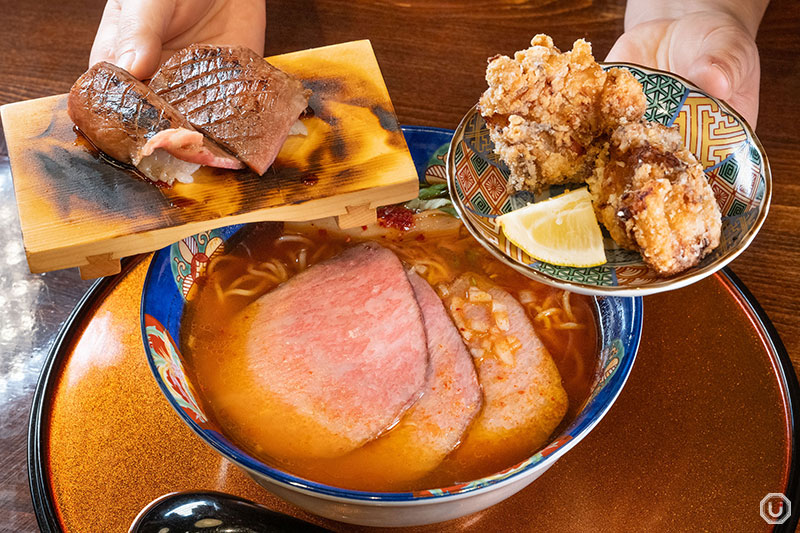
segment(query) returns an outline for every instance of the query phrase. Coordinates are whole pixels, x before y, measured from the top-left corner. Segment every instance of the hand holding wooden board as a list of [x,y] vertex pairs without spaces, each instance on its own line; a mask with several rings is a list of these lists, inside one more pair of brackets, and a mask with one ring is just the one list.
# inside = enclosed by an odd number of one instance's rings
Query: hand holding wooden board
[[309,135],[289,137],[272,167],[261,177],[249,171],[233,171],[204,167],[194,174],[194,182],[161,189],[132,175],[129,171],[114,166],[98,156],[75,130],[66,112],[66,94],[5,105],[1,110],[28,263],[32,273],[78,266],[84,279],[117,273],[121,257],[155,250],[198,232],[237,223],[260,221],[299,221],[337,215],[343,228],[374,222],[376,207],[416,198],[419,181],[370,43],[364,40],[269,57],[268,62],[300,79],[313,93],[310,103],[315,115],[304,120]]

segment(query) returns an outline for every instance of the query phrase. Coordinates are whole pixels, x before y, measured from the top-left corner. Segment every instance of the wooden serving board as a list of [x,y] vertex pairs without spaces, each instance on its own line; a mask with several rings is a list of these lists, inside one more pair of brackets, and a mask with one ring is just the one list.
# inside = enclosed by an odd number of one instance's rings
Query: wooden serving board
[[158,249],[195,233],[237,223],[280,220],[298,221],[338,215],[340,226],[349,227],[374,221],[376,207],[416,198],[418,185],[415,169],[369,40],[361,40],[267,58],[272,64],[298,77],[313,93],[310,103],[315,116],[304,120],[309,135],[289,137],[272,167],[261,177],[251,172],[201,168],[195,175],[195,182],[161,189],[104,160],[76,133],[66,111],[66,94],[10,104],[1,109],[28,264],[33,273],[78,266],[85,279],[119,272],[119,258]]

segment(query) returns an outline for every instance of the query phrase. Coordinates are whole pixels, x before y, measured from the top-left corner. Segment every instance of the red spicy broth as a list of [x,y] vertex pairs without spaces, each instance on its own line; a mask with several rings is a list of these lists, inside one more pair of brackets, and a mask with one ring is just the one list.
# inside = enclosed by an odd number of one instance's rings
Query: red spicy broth
[[479,455],[451,452],[437,468],[422,478],[394,482],[386,479],[384,466],[371,459],[362,459],[357,450],[341,458],[300,460],[266,455],[259,443],[271,436],[258,431],[257,417],[253,417],[254,406],[244,402],[237,408],[247,412],[249,422],[243,424],[242,413],[231,413],[231,401],[219,401],[229,390],[240,390],[247,370],[235,367],[230,356],[239,348],[220,339],[239,338],[247,334],[233,318],[239,311],[283,281],[314,264],[333,257],[356,242],[374,240],[394,251],[408,268],[412,268],[435,288],[467,272],[476,273],[513,295],[523,305],[536,331],[556,363],[569,401],[568,409],[559,429],[571,422],[587,400],[597,369],[597,329],[593,303],[590,297],[573,294],[532,281],[496,260],[469,235],[459,221],[443,214],[430,214],[423,217],[418,216],[412,229],[407,231],[373,226],[341,231],[329,220],[300,224],[257,224],[240,233],[229,243],[226,254],[212,260],[206,278],[190,295],[182,325],[182,349],[188,363],[190,376],[198,388],[206,411],[231,440],[266,463],[295,475],[318,482],[350,489],[377,491],[405,491],[447,486],[492,474],[525,459],[538,450],[520,448],[512,443],[500,443]]

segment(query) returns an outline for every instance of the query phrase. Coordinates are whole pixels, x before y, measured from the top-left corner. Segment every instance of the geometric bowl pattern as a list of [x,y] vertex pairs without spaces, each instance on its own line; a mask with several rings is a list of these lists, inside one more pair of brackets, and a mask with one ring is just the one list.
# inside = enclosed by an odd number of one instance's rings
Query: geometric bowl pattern
[[[237,225],[199,233],[154,253],[142,290],[141,317],[142,338],[148,363],[161,391],[184,422],[209,445],[229,460],[258,476],[266,477],[280,485],[330,497],[381,504],[453,498],[488,488],[505,481],[545,470],[587,435],[610,408],[621,391],[631,371],[639,344],[642,327],[642,298],[605,297],[595,299],[598,324],[598,370],[590,397],[577,417],[545,447],[533,456],[496,474],[448,487],[431,488],[412,492],[372,492],[349,490],[322,484],[281,471],[254,458],[226,437],[214,420],[204,412],[205,406],[186,369],[180,346],[181,323],[187,302],[193,295],[192,286],[203,278],[210,257],[226,253],[228,241],[246,225]],[[403,131],[422,182],[439,181],[445,174],[443,160],[452,131],[432,128],[404,127]]]
[[645,265],[638,253],[618,247],[603,228],[605,250],[608,262],[602,266],[587,268],[562,267],[534,260],[505,238],[495,221],[497,216],[562,193],[570,186],[556,186],[537,194],[510,191],[508,167],[496,156],[486,125],[476,106],[468,112],[456,130],[447,158],[447,179],[454,206],[472,235],[502,262],[536,280],[576,292],[595,295],[640,296],[682,287],[708,276],[723,267],[746,249],[760,228],[768,213],[771,194],[771,176],[768,162],[761,145],[749,125],[728,105],[705,94],[689,82],[673,74],[640,66],[617,63],[604,64],[604,68],[619,67],[628,69],[642,84],[647,101],[646,119],[677,127],[686,146],[701,162],[723,216],[720,246],[694,267],[669,278],[659,277]]

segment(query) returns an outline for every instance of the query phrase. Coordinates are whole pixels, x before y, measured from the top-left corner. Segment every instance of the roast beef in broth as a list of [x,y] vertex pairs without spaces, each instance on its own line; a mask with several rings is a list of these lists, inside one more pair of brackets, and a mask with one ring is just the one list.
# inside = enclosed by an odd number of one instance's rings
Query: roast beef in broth
[[[556,431],[572,421],[588,398],[596,370],[597,334],[592,299],[536,283],[497,261],[471,238],[458,220],[439,212],[416,214],[411,230],[372,226],[341,231],[331,219],[301,224],[257,224],[234,236],[224,254],[212,259],[205,279],[189,295],[181,333],[183,353],[206,410],[230,440],[271,466],[310,480],[344,488],[374,491],[407,491],[449,486],[498,472],[525,459],[545,445]],[[332,297],[318,287],[292,305],[271,304],[279,314],[299,313],[290,323],[315,322],[320,330],[338,322],[347,326],[330,348],[311,352],[334,362],[307,379],[309,384],[329,383],[330,395],[318,393],[309,404],[275,396],[269,380],[286,373],[274,365],[302,366],[316,355],[293,360],[297,348],[286,348],[303,336],[302,332],[283,343],[276,339],[258,349],[247,343],[260,326],[249,317],[261,297],[300,273],[325,262],[366,239],[394,252],[411,277],[420,306],[406,302],[402,311],[379,306],[376,298],[365,298],[343,291]],[[383,431],[360,431],[359,441],[338,453],[313,454],[311,450],[328,448],[307,443],[331,430],[340,435],[356,424],[361,404],[398,405],[417,384],[407,369],[399,373],[392,358],[418,360],[398,352],[376,366],[373,374],[391,366],[395,374],[378,376],[342,370],[353,361],[335,349],[361,333],[349,323],[345,305],[371,307],[359,311],[361,317],[376,317],[369,334],[394,349],[410,350],[386,339],[403,339],[414,328],[400,322],[417,314],[425,318],[429,352],[446,341],[431,345],[431,328],[450,328],[461,335],[438,368],[431,358],[427,379],[410,404]],[[292,412],[304,415],[288,430],[275,431],[277,421],[291,419]],[[262,348],[273,367],[253,363]],[[475,319],[482,308],[491,320],[488,326]],[[438,308],[421,294],[434,294],[442,303]],[[271,320],[266,307],[260,306],[261,324]],[[395,272],[391,287],[409,283]],[[369,268],[356,274],[362,278],[380,274]],[[339,383],[357,374],[361,383]],[[343,426],[319,425],[347,419]],[[363,394],[380,396],[366,401]],[[317,370],[303,366],[304,373]],[[360,285],[372,286],[368,278]]]

